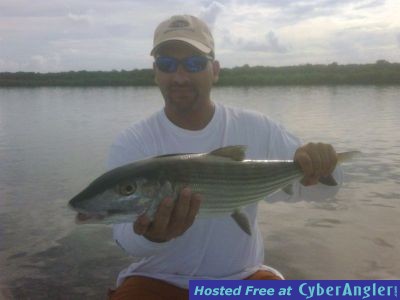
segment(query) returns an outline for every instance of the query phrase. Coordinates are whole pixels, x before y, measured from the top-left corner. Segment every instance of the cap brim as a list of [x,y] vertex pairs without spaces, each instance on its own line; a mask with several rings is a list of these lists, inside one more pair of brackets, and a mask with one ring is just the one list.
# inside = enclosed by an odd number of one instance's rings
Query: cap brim
[[185,38],[171,38],[169,39],[163,40],[153,47],[150,54],[153,56],[155,53],[160,47],[161,46],[169,42],[178,41],[183,42],[195,48],[201,52],[205,54],[210,54],[212,51],[212,49],[201,43],[197,41],[191,39]]

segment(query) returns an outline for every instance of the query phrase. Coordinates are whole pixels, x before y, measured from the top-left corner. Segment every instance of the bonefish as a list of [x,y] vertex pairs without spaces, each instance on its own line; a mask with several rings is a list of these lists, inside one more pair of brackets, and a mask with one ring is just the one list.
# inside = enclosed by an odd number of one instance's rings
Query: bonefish
[[[136,217],[144,213],[152,219],[160,202],[167,196],[171,196],[176,199],[181,189],[186,186],[190,187],[193,193],[200,193],[204,197],[198,215],[207,215],[230,214],[236,222],[246,233],[251,234],[249,222],[245,214],[241,211],[241,207],[264,199],[269,195],[282,189],[289,193],[291,184],[304,176],[297,162],[290,160],[244,160],[246,147],[238,145],[220,148],[208,153],[173,154],[160,156],[138,161],[110,170],[96,179],[86,188],[69,201],[70,206],[78,212],[79,219],[83,220],[92,219],[100,223],[114,223],[133,222]],[[338,154],[338,162],[346,161],[359,152],[353,151]],[[323,184],[330,185],[337,184],[331,175],[320,179]]]

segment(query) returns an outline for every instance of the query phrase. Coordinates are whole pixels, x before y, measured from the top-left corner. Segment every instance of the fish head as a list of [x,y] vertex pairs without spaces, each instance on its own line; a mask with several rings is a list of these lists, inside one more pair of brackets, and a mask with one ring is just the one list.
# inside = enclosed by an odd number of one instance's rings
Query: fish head
[[69,201],[70,207],[78,212],[76,219],[76,223],[107,223],[132,222],[140,215],[146,213],[152,205],[153,201],[154,187],[148,180],[141,178],[134,178],[130,179],[124,179],[117,182],[114,182],[105,188],[94,184],[90,185],[84,190]]

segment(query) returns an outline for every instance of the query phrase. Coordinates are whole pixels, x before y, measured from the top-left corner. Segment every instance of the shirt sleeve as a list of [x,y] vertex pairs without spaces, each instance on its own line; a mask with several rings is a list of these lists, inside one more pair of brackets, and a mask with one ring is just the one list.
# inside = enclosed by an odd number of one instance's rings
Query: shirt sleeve
[[[152,242],[140,235],[137,235],[133,230],[133,222],[129,223],[115,224],[113,226],[113,238],[118,245],[129,254],[136,257],[145,257],[154,255],[166,247],[168,247],[171,242],[158,243]],[[126,131],[119,135],[110,148],[107,164],[107,168],[110,170],[128,163],[142,159],[148,156],[142,147],[139,139],[132,130],[130,131]]]
[[[319,201],[328,199],[335,196],[343,182],[343,173],[342,168],[338,165],[335,169],[332,175],[338,184],[337,186],[328,186],[320,183],[310,186],[304,186],[298,181],[293,183],[291,195],[284,191],[280,191],[271,195],[266,198],[266,202],[272,202],[283,201],[292,202],[304,200],[307,201]],[[292,160],[295,152],[303,143],[300,139],[288,131],[282,125],[269,121],[269,139],[268,144],[269,146],[268,159],[283,159]]]

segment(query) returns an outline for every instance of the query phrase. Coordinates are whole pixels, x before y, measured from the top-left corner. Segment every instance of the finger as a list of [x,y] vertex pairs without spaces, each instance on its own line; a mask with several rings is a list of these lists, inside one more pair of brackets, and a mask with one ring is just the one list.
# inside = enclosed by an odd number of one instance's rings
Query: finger
[[323,176],[327,176],[331,174],[336,166],[337,160],[336,153],[334,149],[331,145],[327,144],[321,144],[320,148],[321,166],[321,175]]
[[191,191],[188,187],[184,187],[181,192],[178,199],[173,211],[173,222],[176,221],[183,223],[185,219],[190,207]]
[[309,186],[317,184],[319,181],[320,176],[313,175],[311,176],[304,176],[301,181],[300,181],[302,185],[307,186]]
[[321,146],[322,145],[318,144],[312,147],[308,150],[308,154],[312,162],[312,171],[310,175],[310,177],[319,177],[321,176],[322,166],[322,161],[320,153],[322,151],[320,150]]
[[189,228],[193,223],[198,212],[200,208],[201,202],[203,201],[203,197],[201,194],[195,193],[197,194],[193,194],[190,203],[190,207],[188,213],[186,217],[186,228]]
[[186,218],[188,212],[190,207],[191,191],[190,189],[186,187],[180,193],[179,198],[172,214],[172,217],[169,224],[168,231],[170,235],[175,237],[180,235],[184,233],[187,228],[185,224]]
[[145,234],[149,227],[151,222],[148,216],[144,214],[141,214],[134,223],[133,225],[133,229],[136,234],[141,235]]
[[306,180],[306,186],[309,186],[318,184],[320,176],[316,175],[312,175],[314,176],[307,177]]
[[330,158],[330,165],[328,171],[328,175],[331,174],[332,174],[336,167],[337,163],[337,154],[334,148],[330,145],[329,145],[330,147],[328,149],[328,154]]
[[329,145],[325,144],[320,144],[320,148],[319,153],[321,161],[321,166],[320,175],[323,176],[327,176],[330,174],[329,172],[331,165],[331,160],[329,152]]
[[298,164],[304,175],[306,177],[312,176],[313,172],[313,166],[312,161],[310,157],[306,151],[305,152],[304,147],[297,149],[295,156],[295,160]]
[[173,209],[173,204],[174,206],[173,199],[170,197],[166,197],[160,204],[156,213],[155,216],[153,223],[150,229],[152,235],[162,235],[166,232],[171,216]]

